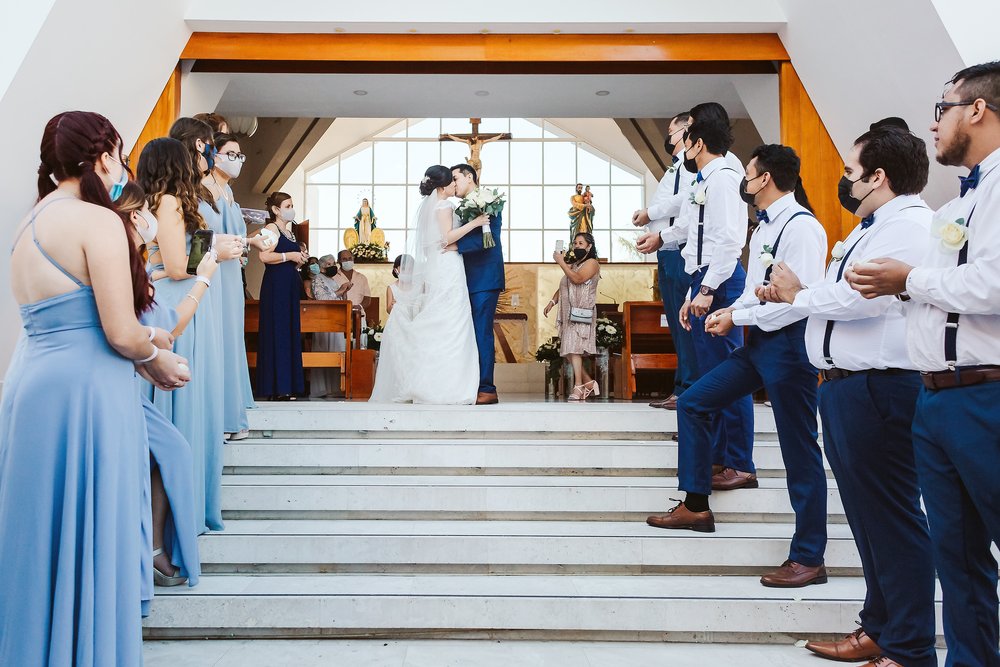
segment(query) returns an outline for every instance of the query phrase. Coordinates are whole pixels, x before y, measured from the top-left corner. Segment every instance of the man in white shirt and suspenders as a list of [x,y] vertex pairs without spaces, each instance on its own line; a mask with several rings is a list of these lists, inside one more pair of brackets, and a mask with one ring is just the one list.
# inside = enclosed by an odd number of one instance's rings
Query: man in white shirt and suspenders
[[935,109],[934,136],[938,163],[969,168],[969,176],[962,177],[960,195],[937,211],[931,225],[932,243],[924,261],[915,267],[900,260],[869,257],[846,272],[848,281],[867,299],[896,294],[905,303],[908,355],[923,375],[913,425],[914,451],[943,598],[943,618],[949,665],[1000,666],[998,647],[998,566],[991,552],[991,542],[1000,542],[1000,493],[995,472],[1000,468],[1000,61],[966,68],[955,75]]
[[921,382],[906,350],[906,325],[901,302],[893,295],[867,301],[844,280],[845,269],[853,262],[886,256],[909,263],[920,263],[930,246],[929,228],[932,212],[919,195],[926,185],[929,167],[925,143],[907,130],[889,126],[859,136],[846,159],[838,193],[843,207],[863,219],[842,242],[837,242],[824,280],[816,281],[798,275],[782,263],[775,266],[770,283],[757,291],[767,301],[791,304],[794,312],[807,316],[806,345],[811,362],[820,370],[819,410],[823,423],[825,448],[862,563],[867,589],[858,629],[838,642],[808,642],[805,647],[821,656],[837,660],[884,660],[880,665],[900,664],[909,667],[935,667],[934,571],[927,522],[921,506],[911,427]]

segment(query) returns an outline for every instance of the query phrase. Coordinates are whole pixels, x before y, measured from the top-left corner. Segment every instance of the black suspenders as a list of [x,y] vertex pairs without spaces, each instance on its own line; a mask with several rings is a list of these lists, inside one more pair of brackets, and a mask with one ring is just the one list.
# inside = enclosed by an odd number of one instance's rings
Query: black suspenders
[[[697,242],[696,261],[699,270],[701,269],[703,253],[705,204],[699,204],[698,231]],[[727,170],[735,172],[736,170],[731,167],[726,166],[719,169],[708,177],[720,171]],[[702,181],[707,183],[707,177]],[[707,193],[707,184],[706,191]]]
[[[951,371],[956,368],[958,355],[957,352],[957,337],[960,313],[948,312],[946,322],[944,336],[944,353],[946,363]],[[968,259],[968,250],[969,244],[967,240],[958,253],[958,257],[957,266],[961,266],[967,263]],[[968,231],[975,209],[975,204],[967,217],[965,226]]]
[[[679,191],[679,179],[682,166],[678,164],[675,168],[675,177],[673,190],[673,194],[677,195]],[[670,217],[669,220],[668,227],[672,227],[675,221],[675,217]]]

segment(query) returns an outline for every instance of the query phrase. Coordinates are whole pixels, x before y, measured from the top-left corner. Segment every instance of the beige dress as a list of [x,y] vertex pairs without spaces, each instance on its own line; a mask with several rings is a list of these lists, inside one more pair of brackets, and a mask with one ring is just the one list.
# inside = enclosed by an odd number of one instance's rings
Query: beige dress
[[[557,324],[560,334],[560,355],[575,354],[596,354],[596,306],[597,288],[600,277],[600,271],[582,284],[574,284],[564,275],[560,283],[559,294],[559,310]],[[570,307],[595,309],[595,316],[590,324],[570,322]],[[572,264],[571,270],[578,271],[580,267]]]

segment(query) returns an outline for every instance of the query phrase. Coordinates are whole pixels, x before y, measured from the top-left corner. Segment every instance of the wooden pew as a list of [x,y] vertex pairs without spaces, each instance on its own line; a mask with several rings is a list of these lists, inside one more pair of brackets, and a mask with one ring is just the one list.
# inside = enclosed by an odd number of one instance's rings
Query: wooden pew
[[[302,352],[303,368],[340,368],[341,389],[347,398],[353,398],[353,390],[351,385],[352,351],[357,339],[354,333],[355,326],[353,314],[351,301],[320,301],[302,300],[300,304],[300,333],[344,333],[346,342],[346,352]],[[245,334],[257,334],[259,330],[259,300],[247,300],[245,312]],[[248,365],[252,368],[256,368],[257,357],[256,346],[248,341]]]
[[636,376],[638,371],[644,370],[668,371],[677,369],[677,357],[674,349],[669,327],[661,326],[661,317],[663,313],[663,305],[659,300],[649,302],[626,302],[623,307],[624,331],[624,339],[622,352],[625,375],[624,398],[630,401],[636,392]]

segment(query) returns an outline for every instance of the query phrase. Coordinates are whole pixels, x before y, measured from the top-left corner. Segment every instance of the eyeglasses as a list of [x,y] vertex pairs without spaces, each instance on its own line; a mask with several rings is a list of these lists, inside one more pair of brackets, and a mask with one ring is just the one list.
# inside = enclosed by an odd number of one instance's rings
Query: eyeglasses
[[241,163],[244,163],[246,159],[246,155],[242,153],[238,153],[234,151],[228,151],[223,154],[229,161],[237,161]]
[[[935,122],[939,122],[944,112],[953,107],[970,106],[974,104],[978,100],[971,100],[973,101],[957,102],[939,102],[935,104]],[[997,106],[989,103],[985,103],[985,106],[992,111],[997,112],[999,108]]]

